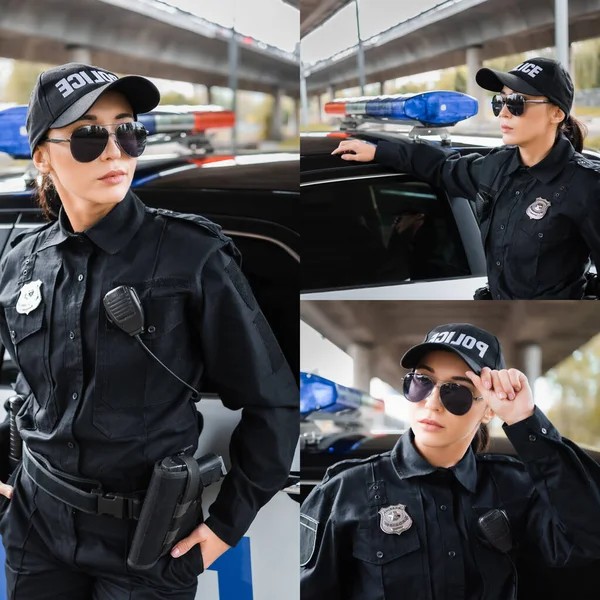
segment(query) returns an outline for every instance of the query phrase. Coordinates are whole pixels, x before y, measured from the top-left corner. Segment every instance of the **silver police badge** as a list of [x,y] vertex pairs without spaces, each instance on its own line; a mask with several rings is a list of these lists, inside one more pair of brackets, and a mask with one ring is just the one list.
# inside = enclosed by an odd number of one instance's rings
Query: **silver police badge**
[[399,504],[380,509],[379,513],[381,516],[380,526],[383,532],[387,534],[395,534],[399,535],[410,528],[413,523],[411,517],[407,514],[405,505]]
[[551,204],[548,200],[539,197],[526,209],[526,213],[530,219],[540,220],[545,216]]
[[26,284],[21,288],[16,307],[16,311],[21,314],[28,314],[40,305],[42,299],[41,290],[42,281],[38,280]]

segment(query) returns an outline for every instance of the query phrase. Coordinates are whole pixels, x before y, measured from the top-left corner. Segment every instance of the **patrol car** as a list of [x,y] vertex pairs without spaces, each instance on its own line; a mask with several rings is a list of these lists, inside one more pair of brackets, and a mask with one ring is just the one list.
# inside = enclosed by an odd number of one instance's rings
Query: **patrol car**
[[[493,148],[503,144],[500,138],[451,134],[450,127],[476,114],[478,110],[477,101],[469,96],[455,92],[434,91],[418,94],[341,99],[325,104],[325,113],[342,118],[339,131],[304,133],[301,138],[302,267],[302,299],[472,299],[475,291],[487,282],[485,257],[475,211],[475,198],[452,197],[443,189],[437,189],[409,174],[394,173],[379,164],[345,161],[331,154],[342,139],[357,139],[375,144],[380,140],[393,140],[404,137],[427,139],[457,151],[462,155],[474,152],[485,155]],[[600,160],[600,154],[587,149],[583,155],[594,160]]]
[[[243,257],[242,269],[292,368],[299,363],[298,317],[299,235],[297,228],[298,184],[298,153],[264,153],[234,156],[216,153],[208,133],[217,128],[232,127],[234,114],[219,107],[159,107],[151,113],[139,116],[149,133],[147,152],[139,159],[132,186],[136,194],[149,206],[202,215],[220,224],[241,250]],[[264,507],[241,542],[218,559],[199,579],[197,598],[204,600],[274,600],[299,598],[298,567],[299,537],[299,460],[297,456],[287,486]],[[32,165],[14,160],[30,158],[24,126],[26,107],[12,107],[0,113],[0,153],[5,152],[5,165],[0,171],[0,257],[9,250],[11,240],[20,232],[43,223],[43,218],[33,199],[34,182],[37,175]],[[239,421],[240,413],[225,409],[217,395],[207,390],[198,406],[204,417],[205,426],[196,456],[215,451],[229,463],[228,442],[232,431]],[[5,351],[0,370],[0,403],[11,394],[10,384],[16,379],[16,368]],[[203,499],[205,512],[218,492],[218,484],[206,489]],[[0,600],[5,598],[4,568],[0,572]],[[283,543],[273,544],[272,532],[274,525]],[[0,545],[0,564],[4,562],[3,549]]]
[[[409,424],[386,414],[385,403],[357,390],[343,386],[315,374],[302,372],[300,382],[301,414],[301,477],[302,499],[323,479],[327,468],[343,460],[365,458],[390,451],[398,439],[408,428]],[[597,597],[597,571],[600,566],[600,561],[576,568],[563,569],[547,568],[536,563],[523,560],[517,563],[519,589],[518,600],[542,599],[547,600],[563,600],[570,597],[585,600]],[[492,436],[490,453],[516,456],[516,452],[506,437]],[[600,463],[600,450],[583,447],[596,462]]]

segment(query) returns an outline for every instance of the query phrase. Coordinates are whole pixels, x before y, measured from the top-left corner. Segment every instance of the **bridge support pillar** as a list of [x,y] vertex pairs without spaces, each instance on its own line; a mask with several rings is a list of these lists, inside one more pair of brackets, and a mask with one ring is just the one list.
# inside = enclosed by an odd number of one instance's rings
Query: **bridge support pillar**
[[479,113],[471,120],[478,124],[485,120],[486,110],[488,109],[486,92],[476,83],[475,78],[476,73],[483,65],[481,54],[481,46],[473,46],[466,49],[467,77],[467,93],[477,99],[479,104]]
[[353,359],[353,387],[370,394],[370,384],[372,376],[371,349],[367,346],[360,344],[352,344],[348,349],[348,353]]

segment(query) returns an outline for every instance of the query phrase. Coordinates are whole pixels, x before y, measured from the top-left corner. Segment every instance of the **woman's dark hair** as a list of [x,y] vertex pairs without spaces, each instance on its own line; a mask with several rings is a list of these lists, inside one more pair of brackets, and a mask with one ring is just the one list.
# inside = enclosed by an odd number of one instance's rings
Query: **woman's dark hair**
[[560,124],[557,131],[557,135],[561,134],[561,133],[567,137],[577,152],[582,153],[584,140],[588,133],[587,127],[573,116],[569,116]]
[[482,453],[487,452],[490,446],[490,437],[489,430],[487,424],[481,423],[471,443],[471,447],[475,453]]
[[41,174],[41,179],[36,179],[37,197],[37,202],[48,221],[53,221],[57,219],[60,206],[60,199],[49,174]]

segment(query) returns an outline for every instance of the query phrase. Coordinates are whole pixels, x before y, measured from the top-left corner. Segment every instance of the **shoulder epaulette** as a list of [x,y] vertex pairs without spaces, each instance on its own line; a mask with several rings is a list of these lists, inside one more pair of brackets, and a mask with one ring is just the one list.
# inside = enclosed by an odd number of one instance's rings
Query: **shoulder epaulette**
[[575,162],[580,166],[587,169],[593,170],[600,173],[600,162],[590,160],[585,157],[581,155],[576,154],[574,157]]
[[523,466],[522,460],[508,455],[503,454],[487,453],[476,453],[475,456],[476,460],[484,462],[499,462],[510,463]]
[[214,237],[225,240],[229,240],[222,232],[221,226],[200,215],[176,212],[166,209],[159,208],[157,209],[147,207],[148,211],[170,218],[176,219],[182,221],[186,221],[204,229],[208,233]]
[[389,453],[377,454],[366,458],[358,459],[349,459],[341,461],[329,467],[326,472],[323,482],[324,483],[330,480],[340,474],[354,467],[373,462],[389,454]]
[[19,233],[11,240],[10,244],[11,248],[15,247],[22,241],[26,238],[38,233],[52,226],[56,222],[52,221],[42,225],[38,227],[33,228],[24,230]]

